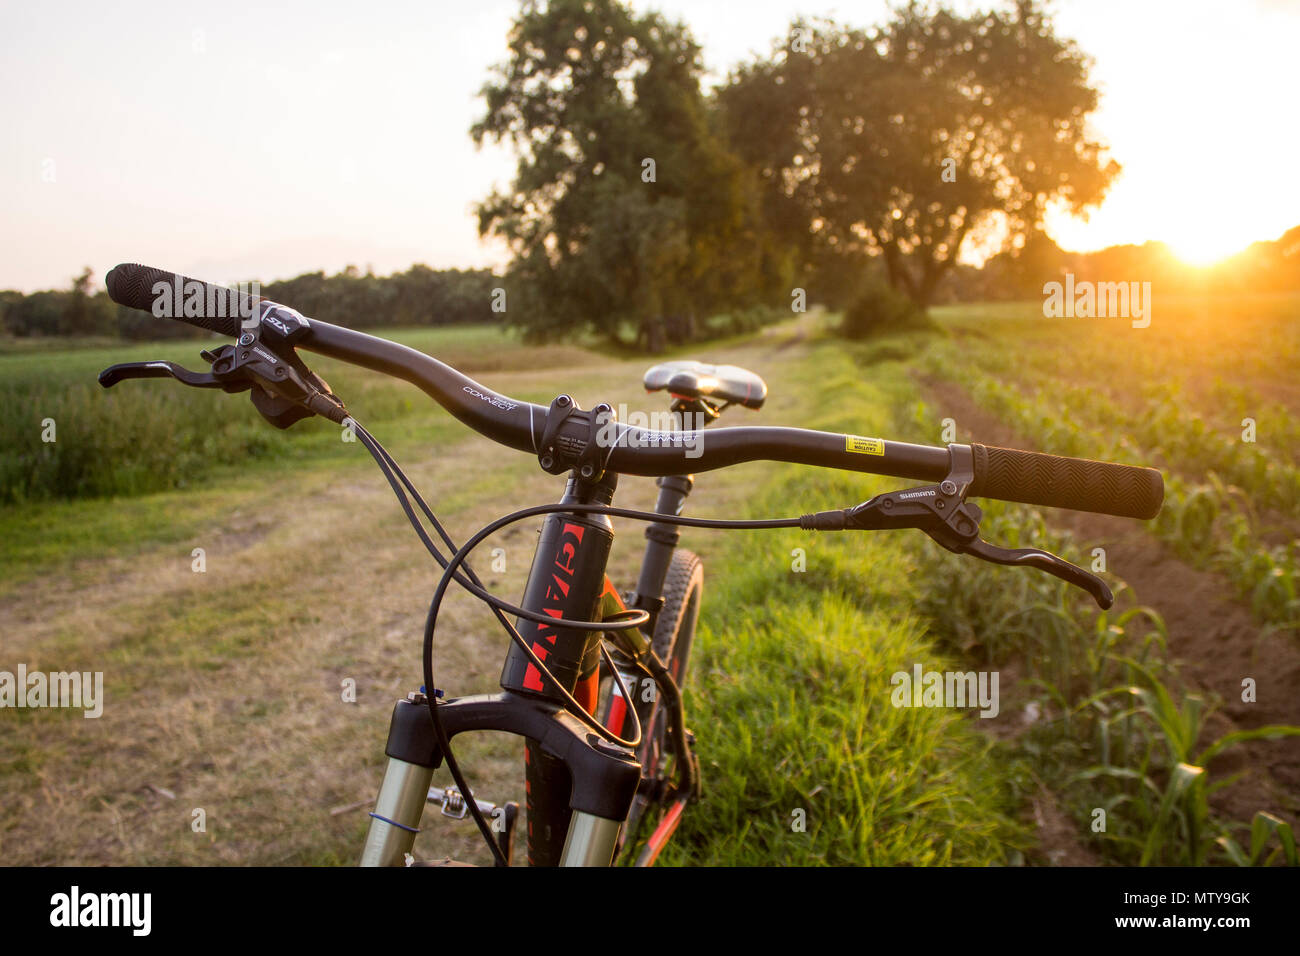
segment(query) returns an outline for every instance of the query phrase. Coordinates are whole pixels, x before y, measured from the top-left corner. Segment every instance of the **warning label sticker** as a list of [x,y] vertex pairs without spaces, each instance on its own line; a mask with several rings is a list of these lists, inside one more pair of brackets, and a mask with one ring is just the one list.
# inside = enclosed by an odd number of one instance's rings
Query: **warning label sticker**
[[846,451],[854,453],[884,456],[884,440],[851,435],[845,435]]

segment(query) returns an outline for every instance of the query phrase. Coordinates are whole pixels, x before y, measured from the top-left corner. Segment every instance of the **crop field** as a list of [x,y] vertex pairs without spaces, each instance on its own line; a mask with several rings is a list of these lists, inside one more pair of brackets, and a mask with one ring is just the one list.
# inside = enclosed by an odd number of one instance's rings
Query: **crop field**
[[1143,330],[1119,324],[1076,320],[1065,348],[1060,331],[1028,311],[988,321],[953,319],[960,345],[927,354],[930,373],[942,369],[984,407],[1042,447],[1061,454],[1154,464],[1166,473],[1166,502],[1155,533],[1187,561],[1223,572],[1261,620],[1294,633],[1300,620],[1296,543],[1300,511],[1300,386],[1294,376],[1300,364],[1300,298],[1277,296],[1207,305],[1202,300],[1170,301],[1163,321]]
[[[772,396],[759,414],[731,408],[721,424],[795,425],[931,444],[967,441],[1159,466],[1166,478],[1165,511],[1144,522],[984,501],[983,537],[997,545],[1044,547],[1105,576],[1119,596],[1108,613],[1055,578],[951,555],[918,533],[686,532],[682,542],[706,560],[705,602],[687,692],[687,720],[698,736],[706,799],[689,809],[664,864],[1250,865],[1296,863],[1294,828],[1300,815],[1300,490],[1299,298],[1157,300],[1148,329],[1111,320],[1043,319],[1040,305],[959,306],[936,310],[937,329],[849,344],[835,334],[836,317],[815,313],[677,356],[739,364],[764,376]],[[113,361],[165,358],[196,368],[199,342],[0,351],[0,669],[103,671],[103,716],[54,709],[0,710],[0,853],[9,864],[355,864],[380,778],[391,702],[419,684],[420,629],[436,573],[366,451],[317,418],[280,433],[261,421],[244,396],[186,390],[169,381],[126,382],[105,393],[94,376]],[[515,507],[556,499],[561,485],[531,460],[473,435],[411,386],[322,359],[311,362],[407,470],[458,539]],[[639,384],[648,360],[573,346],[530,347],[487,327],[382,333],[433,354],[503,393],[545,404],[558,393],[658,412]],[[901,484],[896,480],[788,465],[748,464],[698,476],[688,513],[716,517],[773,517],[848,506]],[[454,695],[494,690],[507,641],[484,608],[461,594],[449,603],[437,642],[438,683]],[[999,712],[893,705],[891,676],[914,668],[998,673]],[[483,799],[522,799],[521,746],[508,738],[458,738],[458,759]],[[535,528],[524,522],[494,541],[505,561],[483,579],[510,600],[521,594]],[[428,818],[416,854],[487,862],[471,823]],[[630,588],[643,542],[638,524],[618,521],[612,576]],[[650,507],[654,482],[624,477],[616,504]]]
[[[1132,848],[1116,858],[1149,863],[1162,858],[1156,835],[1176,821],[1177,862],[1252,859],[1235,838],[1205,824],[1216,808],[1251,825],[1252,848],[1260,851],[1282,820],[1293,820],[1300,788],[1300,745],[1282,729],[1269,743],[1270,729],[1300,724],[1292,689],[1300,678],[1300,598],[1296,568],[1300,555],[1300,474],[1297,469],[1299,390],[1293,374],[1300,356],[1300,299],[1294,296],[1216,297],[1157,298],[1151,326],[1135,329],[1122,320],[1044,320],[1040,304],[941,310],[947,338],[927,345],[913,371],[942,418],[975,441],[1160,467],[1165,477],[1165,508],[1141,535],[1130,521],[1044,510],[1044,518],[1125,585],[1133,619],[1141,620],[1167,678],[1150,667],[1127,670],[1138,707],[1094,681],[1075,737],[1098,762],[1080,778],[1087,803],[1141,808],[1146,830],[1097,841],[1114,855],[1118,844]],[[1133,743],[1132,711],[1144,714],[1170,766],[1153,776],[1150,752],[1123,754]],[[1244,742],[1234,758],[1213,744],[1213,739]],[[1111,625],[1102,614],[1095,630],[1102,644]],[[1292,837],[1282,828],[1278,846],[1289,857]],[[1183,689],[1166,697],[1157,680]],[[1114,735],[1114,719],[1125,721],[1124,734]]]

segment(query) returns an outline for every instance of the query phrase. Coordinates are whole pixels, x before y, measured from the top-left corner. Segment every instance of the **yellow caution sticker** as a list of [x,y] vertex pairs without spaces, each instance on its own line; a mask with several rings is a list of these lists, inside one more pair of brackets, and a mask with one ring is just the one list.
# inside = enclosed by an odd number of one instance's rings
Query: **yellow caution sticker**
[[885,452],[884,440],[851,435],[845,435],[846,451],[854,453],[883,456]]

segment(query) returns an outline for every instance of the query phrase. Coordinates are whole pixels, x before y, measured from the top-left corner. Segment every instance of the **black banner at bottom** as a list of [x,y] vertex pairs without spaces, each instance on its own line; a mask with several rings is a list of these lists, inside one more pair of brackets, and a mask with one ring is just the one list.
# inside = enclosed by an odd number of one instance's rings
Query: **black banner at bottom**
[[530,920],[545,892],[548,927],[558,929],[558,901],[571,908],[577,924],[620,926],[626,919],[676,921],[677,914],[689,915],[690,932],[715,928],[730,939],[788,929],[802,932],[851,924],[857,938],[919,928],[1032,940],[1050,925],[1053,940],[1137,935],[1158,939],[1168,932],[1227,942],[1243,932],[1294,932],[1295,875],[1281,870],[1129,869],[821,869],[658,870],[594,874],[588,871],[492,871],[457,867],[393,871],[326,869],[108,869],[68,868],[0,870],[0,908],[9,940],[47,934],[126,943],[149,940],[215,943],[257,940],[269,931],[288,932],[296,945],[318,942],[335,946],[444,942],[460,938],[482,943],[499,933],[529,935]]

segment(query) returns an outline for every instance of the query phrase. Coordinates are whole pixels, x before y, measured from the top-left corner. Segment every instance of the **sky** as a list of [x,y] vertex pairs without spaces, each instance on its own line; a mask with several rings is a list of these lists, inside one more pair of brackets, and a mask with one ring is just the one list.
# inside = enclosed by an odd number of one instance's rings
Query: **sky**
[[[137,261],[219,282],[283,278],[318,269],[333,273],[351,263],[383,275],[421,261],[436,268],[501,266],[506,251],[479,238],[472,205],[511,178],[515,159],[502,147],[475,148],[467,131],[484,109],[478,94],[493,64],[503,61],[517,0],[268,3],[254,2],[0,2],[0,287],[25,291],[64,286],[87,265],[99,280],[119,261]],[[1125,171],[1104,204],[1084,222],[1053,214],[1047,229],[1065,248],[1083,251],[1126,242],[1165,240],[1190,261],[1208,262],[1300,224],[1300,132],[1295,102],[1300,0],[1058,0],[1052,5],[1059,34],[1074,38],[1096,60],[1092,77],[1103,96],[1093,126]],[[810,0],[633,0],[637,10],[656,8],[692,27],[713,77],[772,45],[797,14],[832,16],[858,26],[878,22],[887,14],[884,0],[831,4]]]

